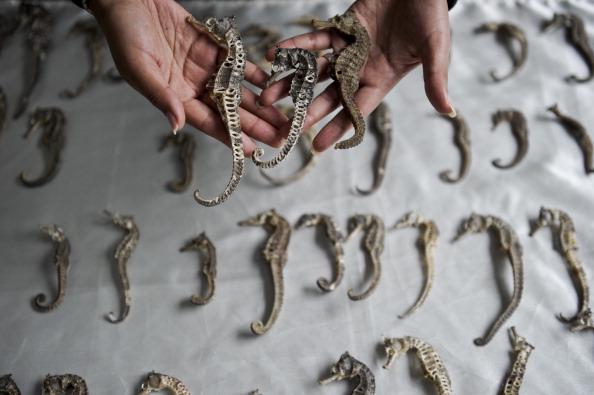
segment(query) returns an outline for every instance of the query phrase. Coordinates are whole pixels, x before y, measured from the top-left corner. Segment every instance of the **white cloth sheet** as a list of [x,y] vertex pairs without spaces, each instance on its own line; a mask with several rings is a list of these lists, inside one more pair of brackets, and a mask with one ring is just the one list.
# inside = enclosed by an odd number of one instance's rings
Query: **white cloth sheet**
[[[152,369],[181,379],[193,394],[244,394],[258,387],[265,394],[346,394],[352,386],[344,382],[318,386],[317,379],[328,376],[330,366],[347,350],[375,373],[378,394],[434,394],[432,384],[423,379],[414,356],[399,358],[390,371],[383,370],[382,336],[418,336],[433,345],[445,363],[457,394],[496,394],[511,365],[511,344],[507,331],[512,326],[534,346],[522,388],[522,394],[594,394],[594,337],[592,331],[573,333],[554,316],[576,312],[577,296],[562,256],[553,249],[550,229],[528,238],[530,226],[542,206],[565,210],[575,221],[580,254],[591,285],[594,278],[593,176],[585,174],[579,146],[545,108],[555,103],[594,134],[594,82],[570,85],[563,80],[568,73],[587,74],[585,63],[566,42],[562,31],[541,34],[540,25],[557,11],[579,13],[585,20],[590,41],[594,43],[594,4],[589,1],[461,1],[451,12],[453,39],[449,85],[456,109],[467,118],[472,140],[472,165],[466,180],[452,185],[439,180],[438,173],[445,169],[458,170],[459,152],[452,142],[452,126],[433,111],[424,94],[421,68],[411,73],[386,98],[394,119],[393,141],[385,180],[379,192],[364,198],[353,191],[371,184],[372,158],[378,146],[371,132],[357,149],[324,152],[308,177],[286,187],[271,187],[249,161],[240,187],[224,204],[210,209],[196,204],[191,193],[198,187],[206,198],[217,195],[227,183],[231,168],[231,151],[199,132],[193,186],[186,194],[170,193],[165,184],[178,175],[177,150],[157,151],[169,127],[163,115],[129,86],[98,81],[77,100],[59,98],[62,89],[75,86],[88,70],[87,53],[81,38],[66,38],[73,22],[90,16],[68,2],[45,1],[56,22],[50,54],[26,115],[8,122],[0,141],[0,374],[12,373],[23,394],[37,393],[45,374],[74,373],[85,377],[91,393],[137,393],[140,380]],[[407,211],[414,210],[436,221],[439,227],[434,286],[424,306],[407,320],[396,317],[412,305],[422,289],[423,271],[414,228],[387,232],[380,285],[368,299],[354,303],[346,297],[347,289],[364,290],[369,280],[359,235],[345,246],[347,268],[343,284],[335,292],[324,294],[315,285],[316,278],[333,274],[322,231],[294,230],[285,272],[285,300],[281,316],[269,333],[257,337],[248,330],[252,320],[265,318],[271,305],[268,270],[260,255],[266,235],[264,229],[237,227],[237,222],[274,207],[293,224],[303,213],[320,212],[333,215],[343,228],[354,213],[376,213],[390,226]],[[521,304],[499,333],[484,347],[474,346],[473,339],[483,335],[508,303],[512,289],[511,266],[486,234],[470,235],[452,243],[460,222],[474,212],[499,216],[514,227],[524,248],[525,287]],[[306,13],[326,18],[347,9],[348,2],[186,2],[181,3],[197,17],[235,15],[241,29],[255,22],[276,24],[287,38],[307,30],[286,23]],[[67,137],[60,174],[47,185],[32,189],[21,186],[17,177],[24,168],[38,175],[44,164],[37,137],[22,139],[34,107],[60,106],[67,116]],[[131,314],[117,326],[104,320],[108,311],[120,312],[121,293],[112,253],[122,234],[102,213],[104,209],[134,215],[142,235],[127,267],[133,295]],[[57,280],[52,261],[54,245],[36,226],[49,223],[60,223],[73,245],[64,304],[50,314],[33,310],[32,298],[41,292],[54,296]],[[512,65],[508,54],[491,34],[474,35],[473,28],[486,21],[509,21],[523,27],[529,40],[529,59],[517,76],[498,84],[488,80],[492,67],[503,73]],[[215,300],[203,307],[190,305],[189,295],[203,291],[197,252],[179,253],[180,246],[204,230],[216,244],[219,265]],[[531,143],[526,158],[514,169],[500,170],[491,165],[492,158],[512,159],[516,146],[506,124],[491,132],[491,114],[501,108],[518,108],[527,116]],[[8,39],[0,55],[0,85],[7,94],[10,116],[22,91],[26,53],[23,33]],[[300,155],[295,153],[273,174],[286,174],[298,164]],[[18,1],[3,1],[0,12],[14,15]],[[105,70],[114,64],[107,52]]]

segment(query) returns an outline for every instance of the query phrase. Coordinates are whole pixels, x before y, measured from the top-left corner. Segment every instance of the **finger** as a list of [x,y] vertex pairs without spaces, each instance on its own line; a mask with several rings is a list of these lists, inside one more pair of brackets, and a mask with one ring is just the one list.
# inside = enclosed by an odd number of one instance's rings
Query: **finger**
[[[314,52],[332,48],[332,45],[335,34],[329,29],[323,29],[312,32],[306,33],[281,41],[278,45],[284,48],[302,48]],[[271,47],[266,53],[266,59],[271,62],[274,59],[275,47]]]
[[243,95],[241,103],[241,107],[250,113],[260,118],[267,123],[277,128],[279,128],[287,122],[287,116],[282,113],[273,106],[262,106],[259,101],[259,96],[244,86],[243,91]]
[[428,40],[426,45],[421,53],[421,58],[426,95],[434,108],[440,113],[455,116],[455,110],[452,104],[448,91],[448,71],[449,61],[450,41],[449,32],[441,34],[439,33],[434,35]]
[[[242,131],[249,137],[275,148],[281,147],[284,141],[284,138],[279,129],[282,125],[276,127],[268,123],[260,117],[250,112],[240,108],[239,112]],[[287,117],[283,115],[285,119],[284,125],[287,121]]]
[[[312,145],[313,150],[317,152],[322,152],[334,145],[338,141],[353,127],[353,125],[346,109],[343,109],[329,122],[323,127],[313,140]],[[367,117],[378,105],[385,93],[374,87],[361,87],[357,92],[355,96],[355,101],[363,116]]]
[[248,82],[261,89],[264,89],[265,82],[269,79],[270,75],[252,62],[247,62],[245,70],[244,79]]

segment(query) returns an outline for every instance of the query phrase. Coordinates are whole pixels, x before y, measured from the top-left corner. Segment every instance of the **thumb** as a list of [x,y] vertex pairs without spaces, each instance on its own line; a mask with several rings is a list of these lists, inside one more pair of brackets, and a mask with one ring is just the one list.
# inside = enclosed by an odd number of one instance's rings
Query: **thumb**
[[449,63],[450,41],[449,32],[444,34],[436,34],[428,40],[423,52],[421,54],[421,58],[426,95],[431,104],[439,113],[448,115],[454,117],[456,113],[448,92],[448,71]]

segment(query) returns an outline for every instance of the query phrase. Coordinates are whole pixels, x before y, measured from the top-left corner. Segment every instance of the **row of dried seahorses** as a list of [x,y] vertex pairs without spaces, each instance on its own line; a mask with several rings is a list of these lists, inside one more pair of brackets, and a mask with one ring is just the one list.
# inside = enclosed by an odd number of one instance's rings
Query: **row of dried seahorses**
[[[449,395],[453,394],[451,381],[446,368],[440,356],[432,346],[423,340],[409,336],[398,338],[385,338],[383,342],[388,359],[383,368],[388,370],[396,359],[410,351],[414,351],[418,358],[423,373],[426,378],[434,382],[440,395]],[[331,368],[329,377],[318,381],[321,386],[333,381],[347,379],[358,379],[358,384],[351,394],[356,395],[374,395],[376,386],[374,375],[369,367],[345,352]],[[526,339],[518,334],[513,326],[510,331],[515,359],[500,392],[503,395],[515,395],[519,393],[529,356],[534,348]],[[88,395],[89,391],[86,382],[82,377],[72,374],[47,376],[42,387],[42,395]],[[174,395],[190,395],[190,391],[180,380],[166,374],[153,372],[148,374],[142,383],[139,395],[146,395],[154,391],[168,390]],[[13,395],[20,395],[21,393],[10,374],[0,377],[0,394]],[[259,390],[254,390],[249,395],[260,395]]]
[[[382,270],[380,257],[384,247],[385,233],[384,221],[375,214],[356,214],[348,219],[348,234],[344,236],[337,222],[326,214],[305,214],[297,221],[296,228],[323,226],[334,256],[334,278],[330,280],[323,278],[318,279],[317,284],[324,291],[333,291],[341,284],[345,270],[344,243],[351,239],[358,231],[364,230],[363,246],[372,269],[372,279],[364,292],[357,293],[352,289],[348,291],[348,297],[355,301],[367,298],[374,292],[379,283]],[[589,288],[585,272],[579,258],[574,225],[571,219],[565,212],[542,207],[538,218],[533,225],[531,235],[543,227],[551,227],[555,230],[558,246],[566,261],[576,287],[579,302],[578,311],[572,317],[558,316],[561,320],[572,324],[571,331],[594,329],[594,321],[589,303]],[[265,334],[274,324],[280,315],[284,297],[284,285],[283,270],[286,264],[292,227],[286,219],[273,209],[238,223],[241,226],[263,226],[270,234],[263,250],[263,257],[270,268],[273,282],[274,298],[270,315],[265,323],[255,320],[250,327],[255,334]],[[513,269],[513,294],[509,305],[493,324],[484,337],[475,339],[477,345],[486,345],[510,317],[519,305],[523,290],[523,250],[516,233],[508,223],[495,216],[473,214],[463,222],[454,241],[469,233],[491,231],[503,252],[508,258]],[[420,239],[426,273],[424,287],[417,302],[399,318],[406,318],[420,308],[427,298],[432,287],[435,272],[434,253],[439,233],[435,222],[411,211],[397,221],[392,228],[417,227],[422,231]],[[139,231],[131,216],[108,213],[116,224],[128,232],[116,249],[116,256],[123,286],[125,303],[121,317],[116,319],[111,313],[108,317],[111,322],[122,322],[129,313],[131,304],[131,291],[125,266],[139,239]],[[48,305],[43,305],[46,296],[40,293],[35,300],[36,306],[42,311],[49,311],[57,308],[64,298],[66,290],[66,273],[70,248],[68,240],[59,226],[52,225],[40,228],[49,234],[57,244],[54,261],[58,271],[59,291],[55,300]],[[214,297],[217,268],[216,248],[204,232],[190,242],[180,251],[199,250],[204,252],[202,271],[207,283],[206,296],[193,295],[190,300],[199,306],[207,303]]]

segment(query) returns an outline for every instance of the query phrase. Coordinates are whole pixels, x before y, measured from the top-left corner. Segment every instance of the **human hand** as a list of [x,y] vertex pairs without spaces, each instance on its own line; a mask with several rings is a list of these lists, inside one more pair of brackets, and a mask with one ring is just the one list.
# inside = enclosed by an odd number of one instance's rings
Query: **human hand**
[[[450,42],[450,32],[447,0],[356,0],[351,7],[358,19],[366,28],[372,43],[368,58],[361,71],[360,86],[354,98],[364,117],[369,115],[393,87],[414,68],[422,64],[426,95],[433,106],[439,113],[454,114],[455,112],[448,94],[447,82]],[[324,29],[290,38],[280,43],[280,47],[300,47],[311,51],[332,50],[337,51],[346,45],[346,41],[333,29]],[[353,126],[344,108],[327,124],[322,128],[312,143],[314,150],[320,152],[326,150],[341,138]],[[340,104],[337,86],[334,82],[315,98],[308,111],[304,128],[310,127],[335,110]],[[284,81],[272,85],[261,93],[260,100],[263,105],[269,106],[286,95],[288,82]],[[327,60],[321,57],[318,61],[321,70],[327,69]],[[267,58],[271,60],[274,56],[274,48],[267,51]]]
[[[228,134],[214,103],[209,96],[206,85],[216,70],[218,62],[225,56],[226,50],[217,44],[207,33],[186,22],[188,12],[173,0],[92,0],[92,10],[106,37],[117,68],[124,79],[167,116],[173,131],[181,129],[186,122],[229,146]],[[249,157],[256,146],[254,139],[277,148],[282,144],[282,139],[278,134],[278,128],[287,122],[287,117],[273,107],[261,108],[256,104],[258,97],[248,89],[244,87],[240,113],[245,154]],[[269,75],[248,61],[245,71],[245,80],[261,88]]]

